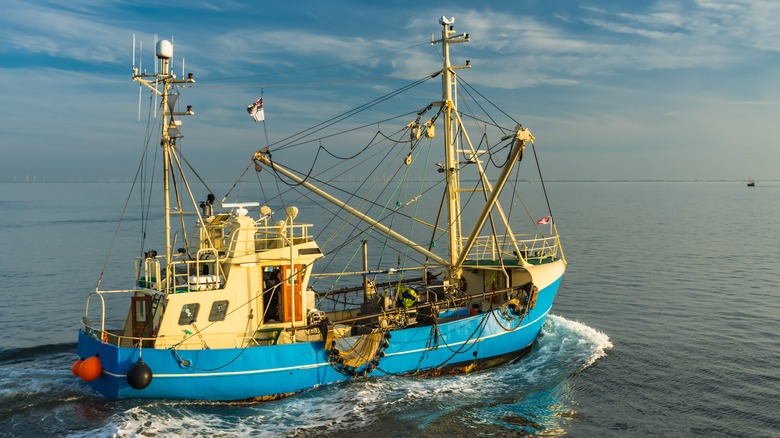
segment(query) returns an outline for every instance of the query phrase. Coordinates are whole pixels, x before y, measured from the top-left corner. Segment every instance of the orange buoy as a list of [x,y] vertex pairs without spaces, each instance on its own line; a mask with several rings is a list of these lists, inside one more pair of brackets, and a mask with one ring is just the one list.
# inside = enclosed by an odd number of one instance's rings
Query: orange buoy
[[90,357],[82,362],[79,368],[79,376],[85,381],[90,382],[95,380],[101,375],[102,371],[102,365],[100,361],[98,355]]
[[71,370],[74,376],[79,377],[79,368],[83,361],[83,359],[79,358],[73,365]]

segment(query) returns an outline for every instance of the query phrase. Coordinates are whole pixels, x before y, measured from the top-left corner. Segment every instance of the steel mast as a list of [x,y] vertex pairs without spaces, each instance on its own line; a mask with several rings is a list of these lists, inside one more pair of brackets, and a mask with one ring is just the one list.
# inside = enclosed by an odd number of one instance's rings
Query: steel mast
[[[170,291],[174,286],[171,280],[173,274],[170,270],[172,259],[171,212],[170,198],[171,158],[176,139],[183,137],[178,128],[181,124],[180,120],[175,120],[173,116],[194,115],[192,107],[188,106],[186,112],[178,112],[174,111],[175,106],[178,95],[171,95],[170,91],[174,84],[195,82],[192,74],[188,74],[187,79],[178,79],[172,70],[170,60],[173,55],[173,44],[166,40],[159,40],[156,46],[156,56],[160,64],[159,72],[153,74],[139,73],[139,69],[134,66],[132,78],[162,97],[162,112],[161,146],[163,150],[163,172],[165,220],[165,243],[166,247],[165,254],[166,278],[169,279],[166,284],[166,292]],[[157,89],[162,83],[162,90]]]
[[454,43],[469,42],[469,35],[465,33],[455,35],[454,24],[454,17],[449,19],[443,16],[439,21],[442,26],[441,40],[433,40],[432,44],[441,43],[443,47],[442,93],[444,117],[445,155],[445,173],[447,188],[448,202],[450,265],[450,271],[447,276],[455,281],[460,278],[460,268],[455,266],[461,252],[462,236],[460,210],[460,188],[457,149],[456,145],[457,141],[457,81],[455,70],[470,68],[470,64],[463,66],[452,66],[450,61],[449,44]]

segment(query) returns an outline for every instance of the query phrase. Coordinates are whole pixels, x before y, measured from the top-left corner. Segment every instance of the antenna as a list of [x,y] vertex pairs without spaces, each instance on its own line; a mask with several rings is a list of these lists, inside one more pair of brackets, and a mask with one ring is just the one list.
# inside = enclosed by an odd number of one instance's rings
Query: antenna
[[142,94],[142,86],[140,82],[139,83],[138,103],[137,121],[140,122],[141,114]]
[[[136,35],[137,34],[133,33],[132,59],[132,64],[133,74],[135,75],[139,73],[135,66],[136,50]],[[137,114],[137,121],[140,122],[141,112],[141,88],[142,86],[140,82],[139,83],[138,109]],[[139,56],[140,59],[140,53]],[[142,41],[141,44],[142,46]]]
[[[154,119],[157,119],[158,96],[158,93],[155,93],[154,112]],[[156,50],[158,43],[158,35],[156,32],[154,35],[154,50]],[[157,60],[155,60],[155,63],[154,72],[156,78],[158,74],[158,64],[159,64]]]
[[[139,41],[139,69],[142,74],[143,72],[142,62],[143,60],[142,51],[143,45],[143,41]],[[142,91],[142,85],[139,81],[139,92],[138,115],[138,121],[140,122],[141,111]]]
[[[154,50],[156,50],[158,43],[158,36],[155,32],[153,40],[153,44]],[[159,62],[155,61],[154,71],[154,75],[156,76],[158,72],[158,63]]]

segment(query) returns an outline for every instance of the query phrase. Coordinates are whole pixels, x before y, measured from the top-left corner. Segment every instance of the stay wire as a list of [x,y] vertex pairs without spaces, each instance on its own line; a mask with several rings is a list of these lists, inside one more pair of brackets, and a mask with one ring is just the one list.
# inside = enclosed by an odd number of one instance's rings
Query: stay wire
[[[478,95],[502,114],[517,124],[521,124],[517,120],[500,108],[494,103],[489,99],[472,86],[466,81],[459,76],[456,79],[466,87],[462,89],[467,92],[466,93],[470,95],[469,89]],[[478,103],[477,104],[487,116],[489,113],[482,108]],[[494,121],[492,117],[488,116],[494,124],[498,127],[500,126]],[[474,101],[477,102],[475,98]]]
[[[147,154],[149,143],[151,136],[147,137],[147,138],[145,147],[135,173],[133,181],[121,213],[113,236],[96,284],[96,290],[98,290],[104,276],[112,250],[117,241],[120,229],[132,197],[134,187],[139,180],[139,178],[143,173],[144,163],[144,159]],[[147,130],[148,132],[149,121],[147,119]]]
[[283,150],[297,145],[296,143],[326,127],[331,126],[383,102],[389,99],[405,92],[429,80],[435,75],[427,75],[427,76],[377,98],[324,121],[316,125],[310,127],[270,144],[269,147],[280,145],[276,147],[276,151]]
[[[531,140],[530,144],[533,152],[538,174],[540,178],[540,181],[549,213],[552,221],[554,222],[553,215],[546,187],[540,166],[538,154],[535,147],[535,143]],[[465,89],[469,95],[468,89],[471,89],[475,93],[481,97],[492,106],[508,118],[518,124],[519,122],[496,105],[462,78],[458,77],[458,81],[463,83],[466,88]],[[496,124],[495,126],[500,126]]]
[[[366,203],[370,205],[379,206],[379,204],[371,200],[366,197],[358,196],[356,191],[352,192],[347,191],[328,183],[320,182],[322,184],[349,195],[345,202],[349,202],[356,197],[360,200],[358,206],[362,205]],[[379,162],[369,174],[373,175],[376,174],[381,163],[387,163],[388,168],[393,161],[388,159],[394,148],[390,147],[386,151],[384,155],[384,159],[380,160]],[[332,234],[333,237],[326,240],[325,246],[331,241],[348,225],[348,221],[342,221],[342,225]],[[370,227],[360,233],[352,234],[352,238],[347,239],[349,243],[353,242],[357,236],[368,237],[363,235],[368,231],[370,237],[370,231],[374,227]],[[374,140],[378,137],[376,133],[364,151],[374,144]],[[359,221],[353,225],[353,233],[359,230]],[[334,214],[326,226],[325,229],[338,217]],[[369,188],[369,192],[373,190],[377,185],[381,178],[377,178],[373,187]],[[343,243],[334,251],[337,253],[347,245]],[[356,190],[360,190],[367,181],[365,179]],[[328,268],[335,258],[334,256],[327,264],[326,269]],[[344,210],[340,207],[339,212]],[[370,212],[370,206],[367,212]],[[353,253],[353,258],[356,256]]]
[[[340,136],[347,133],[356,131],[365,128],[369,126],[376,125],[411,115],[416,113],[416,111],[411,111],[406,113],[400,114],[377,121],[354,127],[330,134],[310,139],[300,141],[296,143],[291,143],[284,148],[290,148],[304,145],[316,142],[333,137]],[[386,137],[390,140],[397,141],[388,137]],[[275,151],[284,150],[282,149],[275,149]]]
[[[460,77],[457,77],[457,80],[464,85],[464,91],[471,96],[469,89],[481,97],[498,111],[517,124],[521,124],[517,120],[496,105],[466,81]],[[531,141],[531,147],[534,154],[534,159],[536,164],[537,170],[547,206],[551,219],[554,223],[553,215],[546,187],[542,173],[538,155],[535,147],[535,143]],[[505,130],[498,125],[492,117],[488,116],[495,126],[502,130]],[[473,99],[485,114],[488,114],[476,100],[477,99]]]
[[535,143],[531,140],[531,146],[534,153],[535,162],[536,164],[545,199],[548,209],[549,215],[550,213],[551,222],[555,223],[552,211],[547,192],[538,157],[535,147]]

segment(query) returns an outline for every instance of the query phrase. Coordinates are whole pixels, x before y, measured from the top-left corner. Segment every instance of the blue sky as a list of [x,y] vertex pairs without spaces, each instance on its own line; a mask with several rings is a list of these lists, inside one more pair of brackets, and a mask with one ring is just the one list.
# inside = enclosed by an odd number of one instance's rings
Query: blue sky
[[265,132],[248,118],[244,107],[263,93],[266,103],[268,137],[272,142],[440,68],[438,47],[429,45],[431,33],[440,33],[438,18],[455,16],[455,30],[470,33],[472,42],[452,49],[458,63],[470,58],[473,68],[460,74],[534,132],[547,179],[698,179],[709,180],[780,179],[779,100],[780,2],[693,0],[638,1],[570,0],[463,1],[430,6],[422,2],[295,1],[287,2],[202,1],[132,2],[106,0],[4,0],[0,21],[0,116],[2,127],[0,180],[79,181],[132,177],[141,150],[145,124],[137,122],[138,86],[130,80],[133,33],[144,45],[144,66],[151,68],[153,34],[174,39],[177,73],[183,56],[187,72],[193,72],[198,82],[180,101],[194,106],[197,116],[184,119],[185,146],[190,160],[208,163],[206,172],[230,182],[243,170],[252,152],[264,144]]

